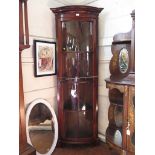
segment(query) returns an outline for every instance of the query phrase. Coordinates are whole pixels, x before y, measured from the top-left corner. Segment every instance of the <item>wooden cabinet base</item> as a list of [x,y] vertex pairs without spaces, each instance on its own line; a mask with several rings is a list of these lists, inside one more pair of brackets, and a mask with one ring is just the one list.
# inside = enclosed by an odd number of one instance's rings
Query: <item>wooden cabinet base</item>
[[36,152],[34,148],[28,144],[26,146],[22,146],[20,150],[19,155],[36,155]]

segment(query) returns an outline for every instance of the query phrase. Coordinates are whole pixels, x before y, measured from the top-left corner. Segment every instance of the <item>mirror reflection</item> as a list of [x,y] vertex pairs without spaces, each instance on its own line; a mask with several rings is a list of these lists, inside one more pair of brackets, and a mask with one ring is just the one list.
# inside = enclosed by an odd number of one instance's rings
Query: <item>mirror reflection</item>
[[57,141],[57,136],[58,132],[57,121],[56,116],[54,111],[48,102],[44,100],[41,99],[37,101],[43,101],[43,104],[42,102],[38,102],[36,101],[31,103],[27,110],[26,116],[26,120],[27,132],[28,143],[32,145],[36,150],[37,155],[44,154],[51,154],[53,151],[56,145]]
[[122,48],[124,49],[121,49],[119,56],[119,64],[120,72],[122,73],[126,73],[128,69],[129,63],[129,57],[128,52],[126,48]]
[[39,103],[33,107],[31,112],[30,115],[28,125],[29,129],[29,133],[32,144],[36,149],[38,152],[43,154],[49,151],[53,142],[54,134],[54,128],[52,122],[52,116],[50,110],[44,104],[40,103]]

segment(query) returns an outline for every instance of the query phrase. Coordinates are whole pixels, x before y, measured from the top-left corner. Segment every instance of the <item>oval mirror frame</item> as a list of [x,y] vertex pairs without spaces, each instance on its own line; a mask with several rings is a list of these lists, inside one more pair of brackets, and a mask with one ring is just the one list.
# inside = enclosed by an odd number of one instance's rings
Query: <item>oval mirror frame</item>
[[40,103],[41,103],[48,107],[50,111],[52,116],[53,116],[54,128],[55,130],[54,139],[50,149],[47,153],[43,154],[40,154],[40,153],[36,151],[36,155],[47,155],[52,154],[52,153],[54,150],[56,146],[58,138],[58,124],[56,115],[52,107],[49,102],[43,99],[37,99],[33,101],[32,101],[28,107],[26,111],[26,128],[27,142],[32,146],[33,146],[30,138],[29,133],[28,126],[29,118],[31,111],[35,105],[39,104]]
[[129,65],[129,54],[127,49],[126,48],[122,48],[120,51],[119,56],[119,69],[122,74],[124,74],[128,71]]

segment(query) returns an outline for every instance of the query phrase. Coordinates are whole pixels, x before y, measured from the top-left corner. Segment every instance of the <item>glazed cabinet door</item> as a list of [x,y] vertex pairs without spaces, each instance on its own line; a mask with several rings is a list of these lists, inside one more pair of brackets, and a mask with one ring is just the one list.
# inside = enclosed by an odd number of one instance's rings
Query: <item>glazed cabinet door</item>
[[98,15],[101,12],[102,8],[99,8],[80,5],[82,6],[68,6],[50,9],[55,13],[56,18],[57,44],[58,58],[57,56],[58,66],[57,74],[58,80],[58,110],[59,132],[59,138],[62,143],[89,143],[97,141],[97,108],[98,88],[97,90],[98,82],[98,54],[97,47]]
[[58,24],[61,29],[58,35],[62,36],[63,37],[59,38],[58,45],[59,51],[58,56],[59,54],[59,65],[58,76],[61,77],[66,78],[83,77],[87,77],[92,76],[97,73],[94,73],[93,63],[95,60],[94,50],[95,48],[93,44],[93,35],[97,35],[93,33],[93,24],[95,21],[94,22],[90,21],[86,21],[74,20],[72,21],[58,21]]
[[94,43],[94,36],[96,36],[96,30],[95,26],[97,21],[93,19],[85,20],[69,20],[58,21],[58,24],[61,29],[59,33],[63,34],[62,35],[58,42],[59,44],[58,56],[59,54],[58,64],[59,68],[58,72],[59,86],[59,118],[61,115],[61,124],[60,128],[61,138],[68,141],[82,141],[92,139],[97,137],[97,126],[93,124],[97,124],[97,114],[96,110],[97,100],[97,83],[98,79],[97,74],[97,63],[96,46],[92,43]]
[[63,126],[64,127],[63,134],[63,138],[83,138],[92,137],[93,135],[93,98],[92,91],[86,91],[89,90],[93,90],[93,85],[92,80],[74,80],[72,81],[68,80],[70,81],[65,81],[63,84],[62,89],[64,89],[63,100],[64,98],[63,109],[64,109],[63,112],[64,119]]

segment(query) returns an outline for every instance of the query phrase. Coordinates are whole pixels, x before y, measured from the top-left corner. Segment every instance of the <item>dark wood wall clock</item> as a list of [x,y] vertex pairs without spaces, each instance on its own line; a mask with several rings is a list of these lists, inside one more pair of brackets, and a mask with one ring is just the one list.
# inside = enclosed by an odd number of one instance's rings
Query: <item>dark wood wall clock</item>
[[59,136],[59,142],[64,143],[70,143],[74,144],[83,143],[89,143],[96,142],[97,138],[98,129],[97,128],[98,125],[97,120],[98,119],[97,115],[98,85],[98,41],[97,42],[98,34],[98,16],[103,8],[99,8],[88,6],[64,6],[66,7],[52,8],[51,9],[55,14],[56,23],[57,45],[57,55],[58,61],[57,75],[58,81],[57,85],[58,91],[58,95],[57,99],[58,105],[58,114]]
[[135,50],[134,45],[135,47],[135,41],[134,37],[135,31],[134,27],[135,23],[135,12],[133,11],[131,15],[133,20],[133,23],[131,31],[127,33],[120,33],[115,35],[113,39],[112,46],[111,50],[113,55],[111,60],[110,63],[110,71],[111,75],[110,78],[106,79],[106,86],[109,90],[109,98],[110,104],[108,114],[109,124],[106,131],[106,140],[109,145],[114,148],[122,155],[134,155],[135,153],[135,55]]

